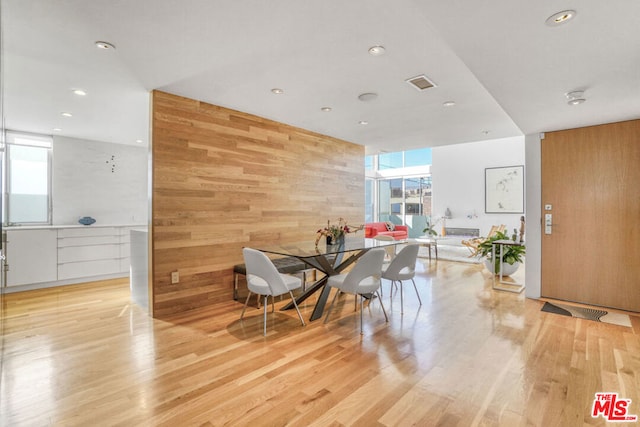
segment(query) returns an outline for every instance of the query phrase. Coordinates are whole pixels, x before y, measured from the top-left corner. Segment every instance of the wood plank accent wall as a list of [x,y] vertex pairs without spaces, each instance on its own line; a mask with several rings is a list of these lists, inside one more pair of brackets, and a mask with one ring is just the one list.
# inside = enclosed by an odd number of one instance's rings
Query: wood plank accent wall
[[[346,218],[350,224],[360,225],[364,217],[364,147],[248,114],[155,90],[152,95],[152,261],[153,317],[159,317],[232,298],[233,266],[243,262],[241,248],[247,246],[315,239],[315,232],[330,219]],[[179,284],[171,284],[171,271],[179,271]]]

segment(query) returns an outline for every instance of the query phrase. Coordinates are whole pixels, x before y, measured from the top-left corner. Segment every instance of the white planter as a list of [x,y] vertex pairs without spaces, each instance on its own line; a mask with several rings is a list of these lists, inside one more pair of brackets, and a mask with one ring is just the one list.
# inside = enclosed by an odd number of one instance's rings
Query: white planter
[[[502,263],[502,268],[501,266],[503,276],[509,276],[515,273],[518,269],[520,264],[519,262],[515,262],[514,264]],[[495,273],[494,270],[494,265],[491,259],[486,259],[484,263],[487,270],[494,274],[498,274],[501,272]]]

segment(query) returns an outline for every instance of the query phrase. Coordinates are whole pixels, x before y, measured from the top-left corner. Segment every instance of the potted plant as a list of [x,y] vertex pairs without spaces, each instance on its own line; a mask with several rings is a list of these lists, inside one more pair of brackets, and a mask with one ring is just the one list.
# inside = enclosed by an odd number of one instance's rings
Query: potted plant
[[436,223],[432,223],[429,221],[427,221],[426,224],[425,228],[423,230],[427,237],[433,237],[437,236],[437,232],[432,228],[436,225]]
[[504,245],[502,251],[502,258],[500,260],[499,245],[495,245],[497,251],[495,261],[495,265],[492,265],[493,251],[494,247],[493,242],[499,240],[508,240],[508,235],[504,232],[497,232],[491,237],[486,239],[479,244],[478,249],[478,254],[485,259],[485,265],[490,272],[494,274],[499,274],[500,270],[500,262],[503,276],[508,276],[516,272],[523,259],[523,255],[525,255],[526,249],[524,245]]

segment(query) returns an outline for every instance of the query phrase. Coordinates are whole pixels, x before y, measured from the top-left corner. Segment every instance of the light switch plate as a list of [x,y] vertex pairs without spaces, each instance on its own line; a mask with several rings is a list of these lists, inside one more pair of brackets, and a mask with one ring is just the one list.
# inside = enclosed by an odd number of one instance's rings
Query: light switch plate
[[551,211],[552,209],[552,205],[550,204],[545,204],[545,210],[547,211]]

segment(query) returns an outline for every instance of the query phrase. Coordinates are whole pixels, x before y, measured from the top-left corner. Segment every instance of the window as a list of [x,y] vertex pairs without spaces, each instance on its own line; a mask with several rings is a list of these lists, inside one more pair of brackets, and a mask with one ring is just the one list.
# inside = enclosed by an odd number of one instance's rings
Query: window
[[50,136],[7,132],[6,168],[6,189],[7,197],[5,210],[6,221],[10,224],[50,223],[50,164],[52,141]]
[[403,168],[403,152],[397,152],[393,153],[387,153],[378,155],[378,160],[379,164],[378,168],[382,170],[382,169]]
[[405,204],[406,208],[406,214],[409,215],[420,215],[421,213],[421,205],[418,203],[407,203]]
[[401,216],[402,212],[402,196],[403,192],[402,187],[403,184],[402,179],[392,179],[388,180],[382,180],[378,181],[378,198],[379,220],[382,221],[389,221],[400,224],[402,220]]
[[369,156],[365,156],[365,171],[370,171],[374,170],[374,156],[370,155]]
[[[407,206],[406,213],[409,214],[425,215],[430,216],[431,212],[431,176],[423,177],[405,178],[405,202]],[[413,206],[410,209],[409,206]]]
[[[418,149],[401,152],[387,153],[378,155],[379,170],[392,169],[397,169],[407,167],[431,165],[432,163],[432,155],[431,148],[421,148],[423,149]],[[373,165],[373,161],[368,161],[366,164],[368,170]]]
[[374,188],[375,180],[367,178],[365,181],[365,223],[375,222],[374,215],[375,208],[374,205]]
[[431,216],[431,179],[430,166],[432,162],[431,148],[422,148],[403,152],[387,153],[381,154],[366,161],[367,170],[366,177],[366,221],[370,222],[372,217],[379,221],[390,221],[397,224],[403,224],[409,226],[409,237],[418,237],[424,234],[423,230]]
[[404,152],[404,166],[407,167],[415,166],[432,165],[432,152],[431,148],[423,148]]

